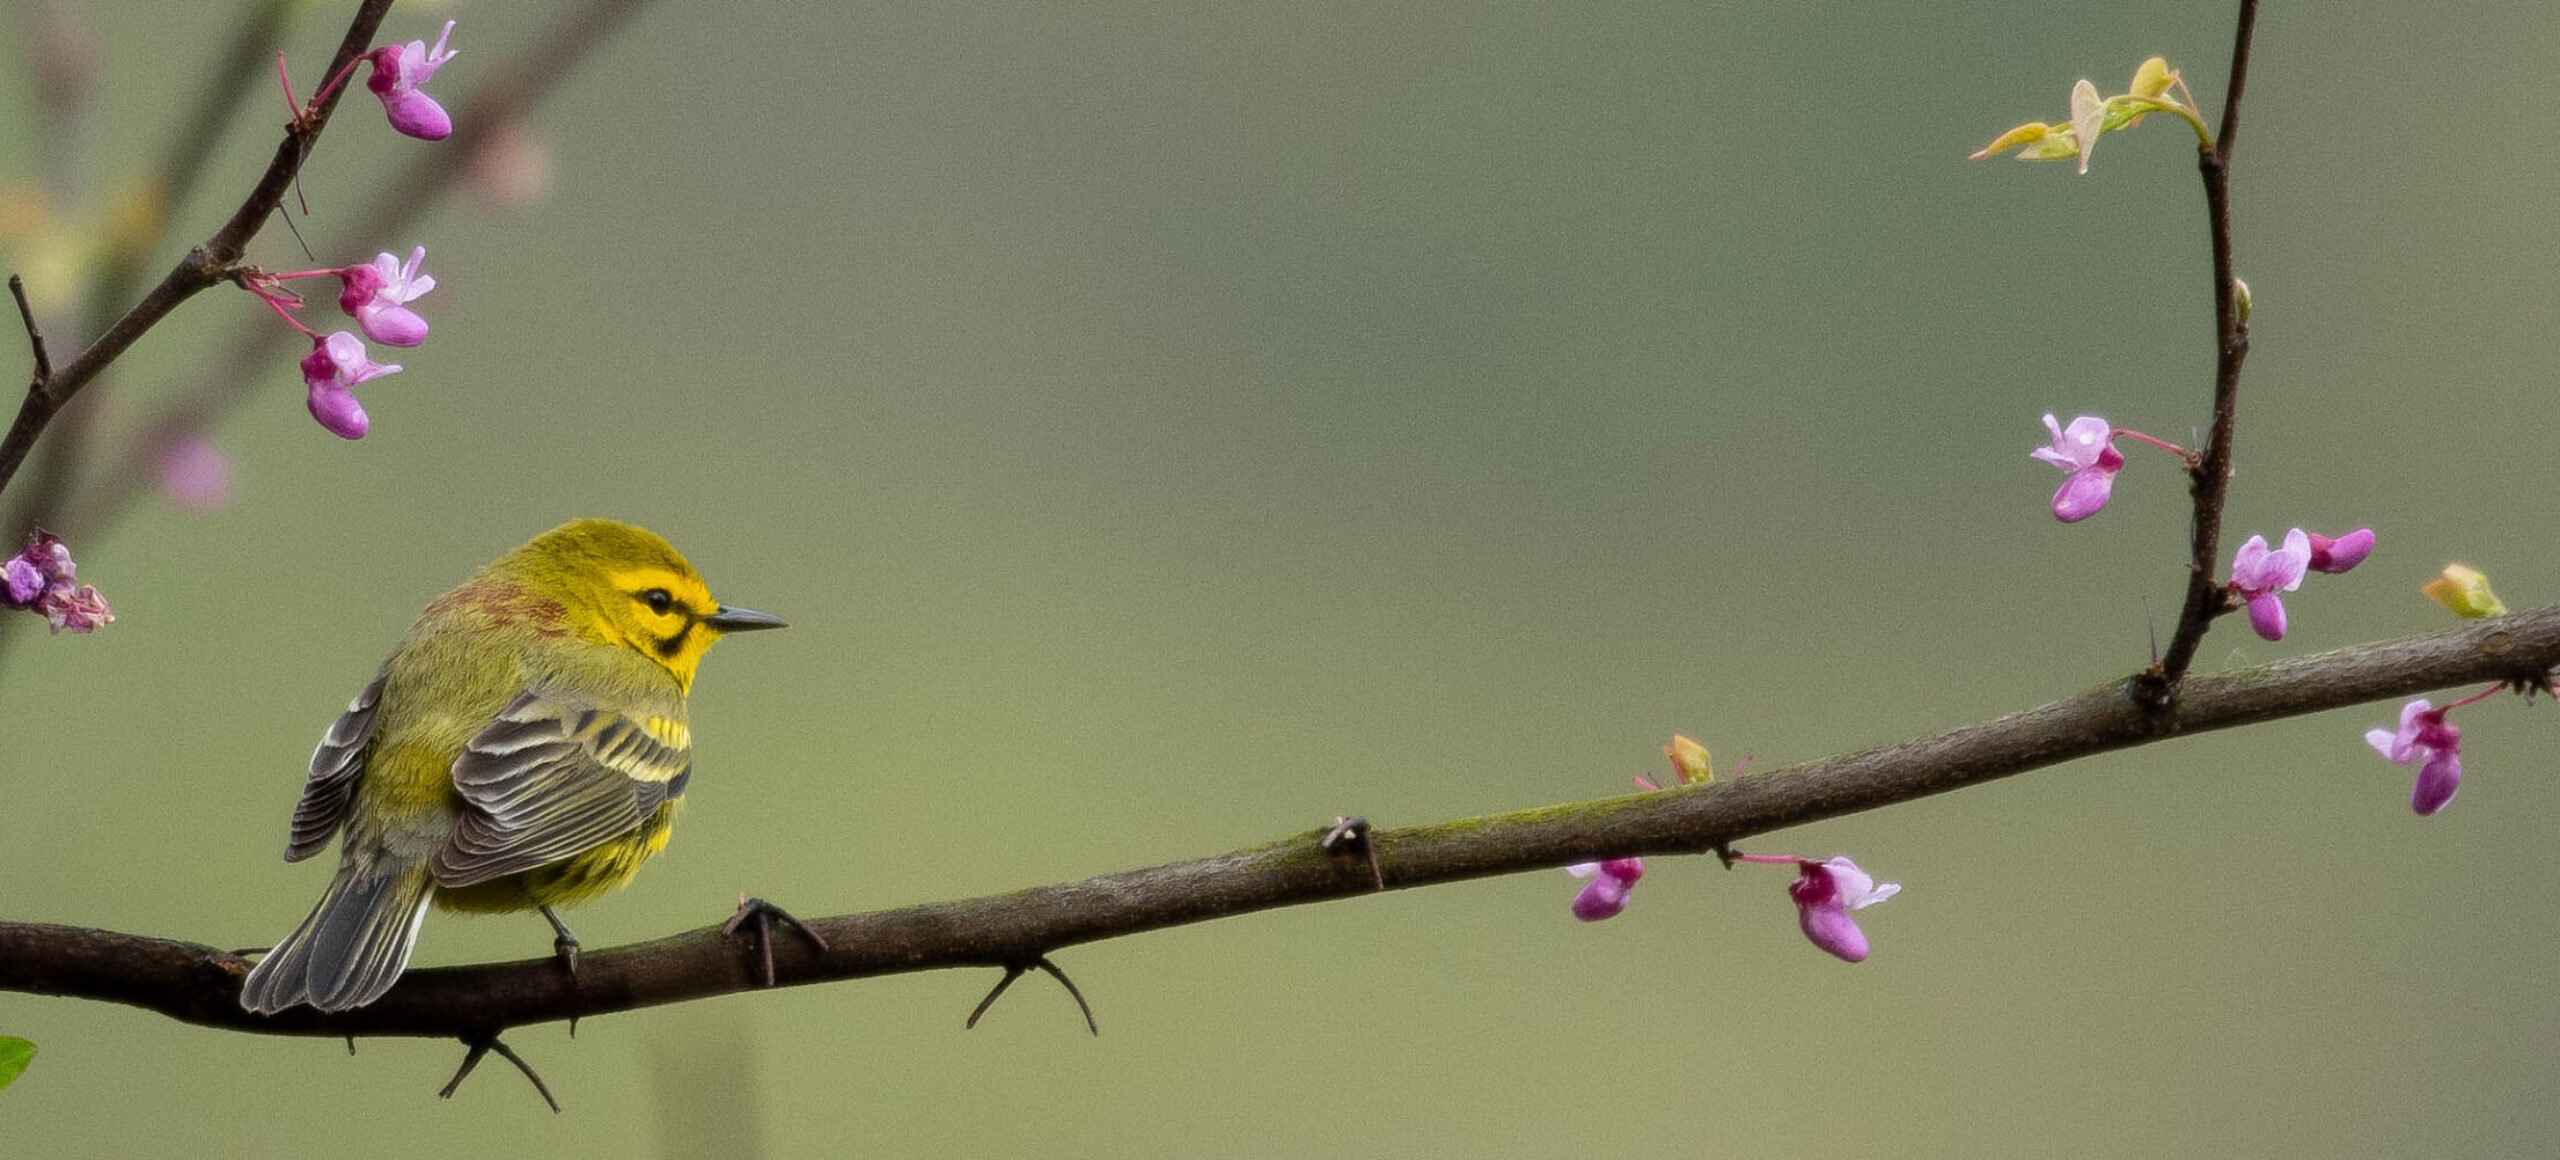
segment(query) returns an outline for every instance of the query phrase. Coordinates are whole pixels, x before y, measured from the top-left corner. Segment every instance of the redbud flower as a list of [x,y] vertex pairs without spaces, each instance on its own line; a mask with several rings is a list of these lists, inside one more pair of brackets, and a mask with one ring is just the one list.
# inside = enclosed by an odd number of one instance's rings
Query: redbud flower
[[1854,964],[1868,958],[1869,941],[1848,912],[1878,903],[1899,892],[1899,883],[1878,884],[1849,858],[1840,855],[1822,863],[1799,859],[1800,877],[1787,888],[1799,911],[1801,930],[1816,947]]
[[2254,535],[2236,551],[2230,586],[2246,599],[2252,627],[2267,641],[2281,640],[2287,628],[2285,611],[2278,592],[2298,590],[2313,553],[2307,533],[2296,527],[2287,534],[2283,548],[2271,550],[2262,537]]
[[76,568],[66,544],[56,535],[39,530],[31,536],[23,550],[0,565],[0,606],[19,608],[46,617],[54,632],[88,633],[116,619],[94,586],[75,584]]
[[2421,768],[2412,789],[2412,809],[2421,816],[2432,816],[2449,804],[2459,789],[2461,774],[2459,755],[2460,731],[2446,720],[2447,709],[2434,709],[2426,699],[2418,699],[2403,707],[2398,730],[2373,729],[2366,732],[2367,743],[2392,762],[2405,766],[2418,763]]
[[336,271],[344,286],[338,303],[343,311],[356,320],[366,337],[389,346],[416,347],[428,336],[428,323],[404,305],[435,289],[435,278],[420,271],[425,247],[417,246],[405,265],[391,253],[382,253],[369,265],[355,265]]
[[314,336],[312,353],[300,362],[308,390],[307,405],[314,418],[328,431],[350,440],[363,438],[370,421],[351,390],[355,385],[402,370],[398,364],[374,364],[362,342],[349,332],[339,330],[323,338]]
[[441,140],[453,132],[450,117],[434,99],[420,90],[442,65],[458,54],[445,47],[456,22],[447,21],[432,51],[421,41],[377,47],[366,55],[373,65],[367,87],[382,100],[390,124],[400,133],[424,140]]
[[2373,548],[2375,537],[2370,528],[2353,531],[2335,539],[2317,534],[2308,535],[2310,554],[2308,566],[2312,571],[2335,574],[2345,573],[2364,560]]
[[231,464],[218,447],[202,437],[188,436],[177,439],[161,451],[158,463],[161,490],[180,507],[200,512],[218,510],[229,503],[234,488]]
[[1567,866],[1567,872],[1578,878],[1592,879],[1573,900],[1572,911],[1577,918],[1587,922],[1611,918],[1624,910],[1631,888],[1643,876],[1642,859],[1631,857]]
[[2052,497],[2051,506],[2056,519],[2066,523],[2077,522],[2099,512],[2109,500],[2114,476],[2123,465],[2125,459],[2110,442],[2114,432],[2102,417],[2080,415],[2065,429],[2050,412],[2042,418],[2051,435],[2051,446],[2032,450],[2031,457],[2050,463],[2066,472],[2066,478]]

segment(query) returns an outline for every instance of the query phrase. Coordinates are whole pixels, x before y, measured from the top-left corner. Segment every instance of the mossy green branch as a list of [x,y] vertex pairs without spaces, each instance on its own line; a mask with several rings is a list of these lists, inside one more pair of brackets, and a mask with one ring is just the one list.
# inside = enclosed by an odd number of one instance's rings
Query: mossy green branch
[[[1321,828],[1235,852],[1003,894],[810,921],[830,950],[782,939],[773,947],[777,984],[791,986],[952,967],[1023,968],[1064,947],[1258,911],[1626,855],[1701,853],[1756,834],[1908,801],[2105,752],[2182,736],[2490,681],[2541,682],[2560,661],[2560,606],[2188,680],[2173,712],[2164,714],[2137,697],[2141,677],[2127,677],[2063,700],[1938,735],[1718,782],[1409,827],[1367,830],[1365,845],[1320,846]],[[246,961],[214,947],[69,926],[0,922],[0,990],[108,1001],[150,1009],[190,1023],[273,1035],[454,1037],[478,1043],[509,1027],[586,1017],[749,990],[761,986],[759,955],[713,927],[583,956],[574,979],[550,959],[412,971],[373,1005],[326,1016],[302,1007],[268,1018],[242,1011],[237,996]]]

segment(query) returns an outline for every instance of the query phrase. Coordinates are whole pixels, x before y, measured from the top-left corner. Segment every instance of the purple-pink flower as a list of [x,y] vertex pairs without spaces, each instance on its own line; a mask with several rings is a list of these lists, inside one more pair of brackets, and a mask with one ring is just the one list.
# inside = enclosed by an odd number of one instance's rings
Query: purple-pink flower
[[1573,899],[1572,912],[1577,918],[1587,922],[1614,917],[1625,909],[1631,888],[1644,874],[1641,858],[1630,857],[1567,866],[1567,872],[1578,878],[1592,879]]
[[22,609],[46,617],[54,632],[88,633],[116,619],[95,587],[76,583],[76,567],[66,544],[56,535],[39,529],[29,540],[23,550],[0,565],[0,606]]
[[2375,538],[2373,531],[2367,527],[2334,539],[2314,533],[2307,536],[2310,553],[2308,564],[2309,570],[2334,574],[2345,573],[2364,560],[2373,549]]
[[308,390],[307,404],[311,414],[327,430],[348,440],[361,439],[369,428],[369,418],[351,391],[355,385],[402,370],[398,364],[374,364],[362,342],[349,332],[339,330],[323,338],[314,336],[312,353],[300,362]]
[[395,347],[416,347],[428,336],[428,323],[405,305],[435,288],[435,278],[421,271],[425,247],[417,246],[405,264],[391,253],[381,253],[368,265],[353,265],[336,272],[344,284],[338,305],[353,319],[368,338]]
[[2251,625],[2261,637],[2272,642],[2283,638],[2287,625],[2285,610],[2278,593],[2298,589],[2313,556],[2309,537],[2302,529],[2294,528],[2287,534],[2282,549],[2270,549],[2263,537],[2254,535],[2236,552],[2230,582],[2232,589],[2246,600]]
[[2031,457],[2053,464],[2067,475],[2051,499],[2054,517],[2065,523],[2076,522],[2099,512],[2109,500],[2114,477],[2123,464],[2123,455],[2112,445],[2113,430],[2102,417],[2078,416],[2065,429],[2050,412],[2042,418],[2051,436],[2051,446],[2033,449]]
[[380,46],[366,55],[373,65],[367,87],[382,100],[390,124],[400,133],[424,140],[441,140],[453,132],[450,117],[437,101],[420,90],[441,66],[458,54],[446,48],[456,22],[448,20],[432,50],[422,41]]
[[2446,721],[2446,713],[2452,706],[2436,709],[2425,698],[2409,702],[2403,709],[2397,731],[2374,728],[2366,734],[2367,743],[2395,764],[2421,766],[2412,790],[2411,808],[2420,816],[2431,816],[2446,807],[2458,792],[2462,774],[2459,756],[2460,730]]
[[1821,862],[1799,859],[1800,875],[1787,889],[1799,911],[1801,930],[1815,946],[1850,963],[1863,962],[1869,956],[1869,942],[1849,913],[1896,895],[1901,887],[1893,883],[1878,884],[1845,855]]

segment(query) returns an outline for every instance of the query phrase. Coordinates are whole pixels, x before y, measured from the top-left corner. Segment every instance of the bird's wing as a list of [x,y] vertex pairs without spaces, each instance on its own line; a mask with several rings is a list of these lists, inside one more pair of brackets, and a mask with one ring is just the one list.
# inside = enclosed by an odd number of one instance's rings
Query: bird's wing
[[680,722],[659,721],[654,734],[648,723],[616,711],[530,692],[520,695],[469,743],[451,771],[465,808],[449,840],[433,857],[435,881],[448,889],[467,886],[571,857],[636,828],[664,802],[681,794],[690,771],[689,741]]
[[379,674],[352,699],[347,709],[333,723],[316,748],[310,762],[308,780],[293,814],[289,842],[284,857],[287,862],[302,861],[326,847],[345,819],[362,774],[385,677]]

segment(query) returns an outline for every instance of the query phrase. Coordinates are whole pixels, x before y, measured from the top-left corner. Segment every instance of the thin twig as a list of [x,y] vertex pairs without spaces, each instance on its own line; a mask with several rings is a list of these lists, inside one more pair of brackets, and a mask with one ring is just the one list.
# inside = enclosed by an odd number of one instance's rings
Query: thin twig
[[[1619,856],[1707,853],[1751,835],[1917,799],[2088,756],[2186,735],[2495,680],[2541,682],[2560,661],[2560,604],[2397,641],[2379,642],[2186,680],[2177,714],[2165,722],[2138,697],[2138,679],[2121,679],[2061,701],[1935,736],[1733,779],[1372,834],[1390,889],[1407,889]],[[585,953],[574,981],[549,956],[512,963],[410,971],[374,1004],[331,1014],[300,1007],[268,1017],[244,1012],[237,998],[249,964],[212,947],[68,926],[0,922],[0,990],[85,998],[143,1007],[189,1023],[265,1034],[456,1037],[754,990],[760,981],[739,970],[737,947],[714,926],[634,946]],[[810,921],[834,950],[797,960],[784,985],[1023,961],[1026,948],[1049,950],[1264,910],[1374,893],[1372,883],[1317,846],[1318,829],[1245,850],[1007,894]]]
[[2189,582],[2179,622],[2163,658],[2144,679],[2141,693],[2156,710],[2171,705],[2213,619],[2230,608],[2228,592],[2216,579],[2220,560],[2219,535],[2231,472],[2239,377],[2249,346],[2249,327],[2240,315],[2236,290],[2229,185],[2229,169],[2249,63],[2257,0],[2241,0],[2220,131],[2211,148],[2199,151],[2199,167],[2205,189],[2211,241],[2217,344],[2217,363],[2211,433],[2191,471],[2192,522]]
[[45,341],[34,313],[26,296],[22,278],[13,272],[8,279],[8,286],[17,306],[31,349],[33,364],[30,391],[41,391],[52,377],[52,368]]

